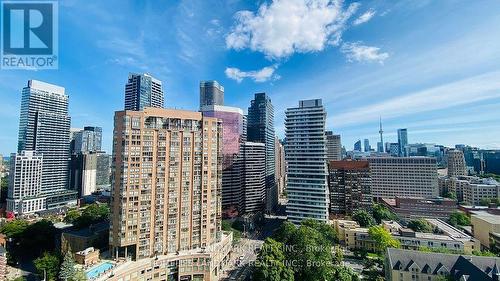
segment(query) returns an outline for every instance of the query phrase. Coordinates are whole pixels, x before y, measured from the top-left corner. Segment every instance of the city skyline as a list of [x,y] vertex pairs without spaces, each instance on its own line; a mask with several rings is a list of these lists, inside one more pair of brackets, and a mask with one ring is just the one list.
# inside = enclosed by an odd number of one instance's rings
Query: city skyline
[[[343,32],[326,32],[319,42],[301,35],[301,27],[287,26],[291,31],[299,31],[291,47],[277,40],[273,46],[265,42],[265,34],[258,33],[263,26],[279,32],[280,25],[266,26],[269,15],[257,11],[263,4],[232,2],[225,6],[208,2],[180,2],[168,7],[160,6],[155,13],[151,3],[86,3],[77,5],[71,0],[60,4],[60,55],[59,70],[25,71],[0,71],[1,118],[0,153],[6,156],[16,151],[19,112],[22,88],[28,79],[35,79],[65,87],[68,94],[72,127],[103,126],[103,150],[111,152],[113,113],[122,109],[124,85],[130,72],[150,73],[164,83],[165,107],[197,110],[199,81],[215,79],[225,87],[225,104],[246,109],[255,92],[268,92],[276,109],[276,133],[282,139],[284,135],[284,109],[294,105],[299,99],[322,98],[327,112],[327,129],[341,135],[343,144],[350,150],[355,140],[368,138],[373,145],[378,139],[378,119],[381,114],[384,125],[384,142],[395,142],[397,128],[407,128],[411,143],[422,142],[435,143],[451,146],[461,143],[487,148],[499,148],[498,118],[493,109],[500,104],[498,63],[500,42],[488,26],[497,26],[500,20],[495,17],[495,8],[484,3],[471,3],[466,6],[456,6],[450,1],[410,3],[364,2],[359,5],[347,0],[340,6],[324,6],[325,18],[318,26],[340,22]],[[286,7],[277,2],[267,2],[269,13],[283,11]],[[125,15],[134,12],[149,20],[139,24]],[[247,17],[234,18],[235,14],[248,9]],[[259,42],[233,41],[250,36]],[[339,14],[348,18],[341,23]],[[312,8],[299,6],[309,13]],[[117,6],[122,13],[112,13]],[[334,45],[338,35],[341,40]]]

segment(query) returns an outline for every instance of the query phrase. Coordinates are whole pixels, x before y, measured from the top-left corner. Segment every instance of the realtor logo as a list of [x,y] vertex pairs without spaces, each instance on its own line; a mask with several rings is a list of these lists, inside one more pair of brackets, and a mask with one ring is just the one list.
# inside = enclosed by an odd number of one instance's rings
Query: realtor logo
[[57,2],[51,1],[2,1],[1,10],[1,30],[2,34],[1,38],[2,42],[1,47],[1,69],[58,69],[58,16]]

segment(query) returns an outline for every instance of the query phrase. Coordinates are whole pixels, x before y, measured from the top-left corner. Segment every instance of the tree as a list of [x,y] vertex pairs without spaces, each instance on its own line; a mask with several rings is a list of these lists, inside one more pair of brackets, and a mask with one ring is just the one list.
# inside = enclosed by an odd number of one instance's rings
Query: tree
[[20,238],[20,237],[24,232],[28,226],[29,225],[27,221],[25,220],[20,219],[16,219],[8,222],[0,229],[0,232],[4,234],[9,238],[14,238],[12,239]]
[[240,231],[244,231],[245,229],[244,224],[245,223],[239,220],[237,220],[233,222],[232,227],[232,228],[237,230]]
[[65,281],[73,280],[74,277],[76,273],[75,266],[75,262],[70,251],[68,251],[64,257],[63,264],[62,262],[59,274],[59,278]]
[[108,206],[104,204],[95,203],[88,206],[82,211],[81,215],[75,218],[73,222],[74,226],[79,229],[88,227],[92,224],[98,223],[109,219],[110,210]]
[[87,281],[88,279],[85,272],[81,269],[77,269],[74,276],[73,275],[72,281]]
[[283,251],[283,244],[270,238],[267,238],[264,243],[258,256],[255,265],[254,278],[255,280],[272,281],[279,281],[283,280],[288,281],[294,281],[294,273],[292,269],[285,264],[286,260],[285,255]]
[[360,226],[363,227],[369,227],[375,224],[375,220],[374,219],[367,211],[363,210],[358,210],[354,212],[352,216],[352,219],[359,223]]
[[56,230],[52,222],[44,219],[39,221],[28,226],[25,230],[20,240],[20,248],[22,255],[32,257],[37,256],[45,252],[49,252],[55,250],[55,244],[54,239],[56,232]]
[[273,234],[273,238],[277,241],[284,243],[282,244],[287,244],[290,240],[297,228],[293,223],[286,221],[280,226],[280,228]]
[[342,281],[356,281],[360,280],[359,276],[352,269],[345,266],[335,266],[334,269],[333,279],[331,280]]
[[[289,222],[285,222],[281,226],[273,235],[273,239],[281,244],[278,244],[285,249],[283,251],[285,258],[285,265],[291,268],[295,280],[334,280],[335,267],[341,263],[342,259],[342,252],[340,248],[334,246],[337,240],[337,234],[332,226],[325,223],[309,219],[303,221],[299,227]],[[264,265],[268,267],[273,265]],[[262,280],[257,277],[256,280]],[[269,271],[273,269],[266,269]]]
[[495,257],[498,256],[494,253],[489,251],[485,251],[475,250],[473,252],[472,250],[472,255],[479,256]]
[[392,237],[392,236],[389,231],[388,231],[382,226],[373,226],[369,228],[368,232],[370,236],[374,241],[379,253],[383,253],[387,248],[399,248],[400,246],[400,242]]
[[231,223],[226,220],[223,220],[221,226],[222,230],[225,231],[231,231]]
[[0,191],[0,201],[1,203],[5,203],[6,201],[8,190],[8,185],[9,183],[7,175],[6,177],[1,178]]
[[81,215],[81,214],[78,210],[74,209],[73,210],[69,210],[64,218],[64,222],[69,223],[74,223],[74,221],[78,219]]
[[451,214],[449,219],[449,223],[454,226],[460,225],[461,226],[466,226],[471,224],[470,219],[467,215],[462,212],[456,211]]
[[310,227],[314,229],[320,233],[332,244],[338,242],[338,236],[333,226],[311,219],[307,219],[302,221],[301,225]]
[[416,232],[421,232],[430,233],[433,231],[433,227],[424,219],[415,219],[417,220],[412,220],[408,223],[407,227],[411,229]]
[[34,264],[38,274],[43,278],[45,275],[47,278],[47,280],[57,280],[57,279],[60,263],[59,257],[54,254],[49,253],[45,252],[42,257],[40,257],[34,260]]
[[223,231],[231,231],[233,234],[233,244],[235,244],[239,242],[242,236],[242,234],[240,231],[233,228],[232,229],[232,224],[227,220],[223,220],[222,223],[221,227]]
[[457,200],[457,197],[456,192],[448,191],[444,196],[444,197],[449,198],[455,200]]
[[488,198],[482,198],[479,203],[480,206],[488,206],[490,204],[491,200]]
[[295,280],[332,280],[333,270],[332,264],[333,262],[332,248],[333,244],[329,241],[319,232],[313,228],[302,224],[294,233],[289,242],[292,247],[286,252],[287,258],[290,262],[295,273]]
[[381,223],[382,220],[397,220],[398,218],[395,214],[390,211],[387,207],[381,204],[374,204],[372,209],[373,217],[377,223]]

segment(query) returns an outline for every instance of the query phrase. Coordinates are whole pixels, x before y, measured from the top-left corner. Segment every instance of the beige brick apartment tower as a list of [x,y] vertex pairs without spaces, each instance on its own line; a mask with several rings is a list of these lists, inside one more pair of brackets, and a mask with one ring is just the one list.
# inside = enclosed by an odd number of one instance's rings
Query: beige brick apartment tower
[[128,257],[136,260],[163,255],[168,255],[194,249],[202,249],[220,241],[222,233],[220,229],[221,223],[221,122],[214,118],[204,117],[198,112],[156,108],[146,108],[142,111],[120,111],[115,113],[114,122],[111,214],[112,220],[110,230],[110,247],[116,257]]

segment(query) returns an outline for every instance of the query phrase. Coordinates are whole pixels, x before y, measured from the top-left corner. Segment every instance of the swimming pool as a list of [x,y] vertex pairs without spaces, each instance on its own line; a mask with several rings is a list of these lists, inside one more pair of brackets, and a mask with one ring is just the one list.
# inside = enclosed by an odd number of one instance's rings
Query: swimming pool
[[114,267],[114,264],[109,262],[105,262],[93,267],[86,271],[87,278],[90,280],[91,280],[98,277],[99,276],[104,272]]

